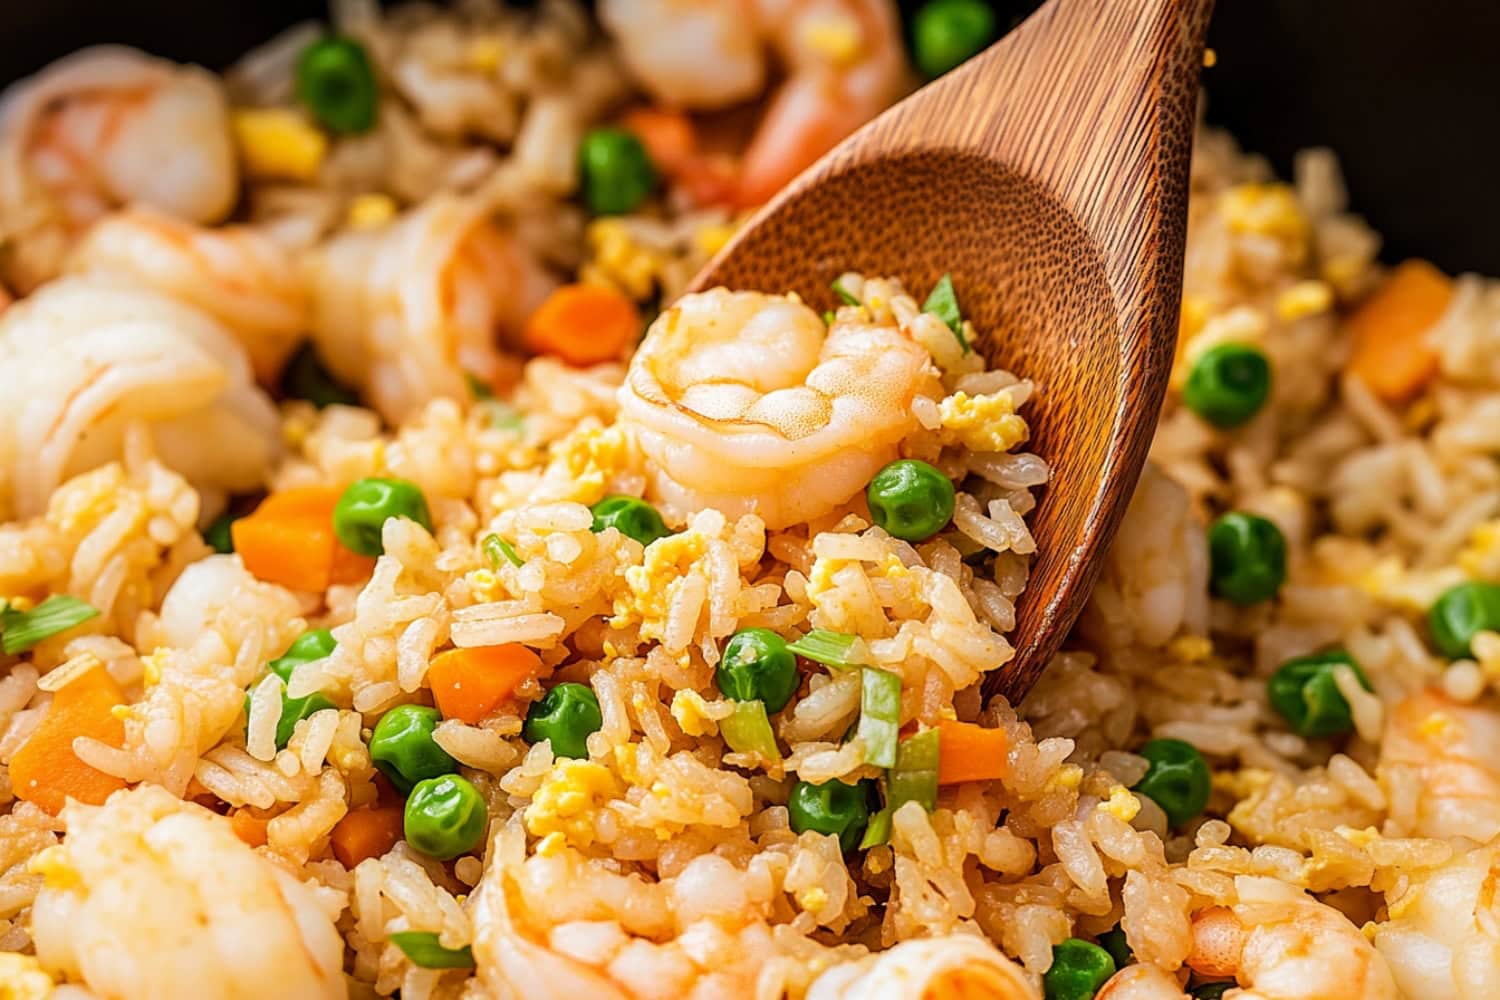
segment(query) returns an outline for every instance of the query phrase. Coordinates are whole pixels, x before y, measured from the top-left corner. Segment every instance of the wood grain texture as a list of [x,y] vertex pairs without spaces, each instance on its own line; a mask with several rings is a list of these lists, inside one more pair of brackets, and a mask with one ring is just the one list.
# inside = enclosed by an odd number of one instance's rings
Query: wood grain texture
[[985,336],[979,347],[994,363],[1037,381],[1038,393],[1027,411],[1035,449],[1054,469],[1030,522],[1040,547],[1027,589],[1018,602],[1015,660],[986,679],[986,691],[1018,700],[1036,680],[1084,604],[1143,465],[1165,391],[1179,318],[1189,160],[1204,36],[1213,0],[1053,0],[990,50],[912,96],[851,136],[764,207],[695,281],[695,290],[719,285],[775,292],[796,289],[818,309],[833,305],[829,282],[844,270],[898,277],[919,296],[950,270],[965,314]]

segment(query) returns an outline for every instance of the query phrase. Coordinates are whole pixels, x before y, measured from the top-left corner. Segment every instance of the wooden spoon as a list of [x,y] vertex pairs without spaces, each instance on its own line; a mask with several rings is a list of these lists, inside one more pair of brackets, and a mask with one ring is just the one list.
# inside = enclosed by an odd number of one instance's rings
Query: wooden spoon
[[1166,389],[1179,317],[1189,163],[1205,32],[1213,0],[1052,0],[992,48],[897,105],[848,138],[766,205],[694,281],[694,291],[719,285],[772,292],[797,290],[819,310],[835,304],[828,284],[845,270],[898,278],[919,297],[950,271],[964,312],[984,338],[977,345],[993,363],[1036,381],[1037,393],[1025,411],[1034,435],[1029,447],[1048,461],[1053,475],[1029,521],[1038,547],[1027,588],[1018,602],[1014,660],[988,676],[985,689],[1017,701],[1034,683],[1088,597],[1141,471]]

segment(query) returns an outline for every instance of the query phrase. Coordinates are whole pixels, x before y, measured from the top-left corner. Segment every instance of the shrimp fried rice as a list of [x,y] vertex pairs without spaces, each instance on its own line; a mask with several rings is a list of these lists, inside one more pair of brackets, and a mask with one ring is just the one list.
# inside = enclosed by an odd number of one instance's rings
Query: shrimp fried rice
[[[405,1000],[988,998],[992,1000],[1444,1000],[1488,996],[1500,976],[1500,495],[1500,281],[1378,261],[1379,238],[1348,208],[1332,153],[1307,151],[1289,183],[1208,127],[1195,149],[1178,360],[1151,458],[1082,620],[1036,687],[1017,705],[983,695],[984,677],[1003,668],[1035,544],[1026,522],[1042,490],[1068,490],[1028,446],[1027,403],[1046,387],[991,363],[951,281],[926,289],[852,269],[827,289],[681,291],[751,209],[858,125],[967,53],[933,45],[953,0],[930,3],[909,36],[890,0],[544,2],[526,12],[479,0],[444,8],[335,0],[329,24],[300,24],[220,74],[118,47],[87,48],[10,87],[0,101],[0,999],[402,996]],[[996,26],[967,20],[954,29],[977,50]]]

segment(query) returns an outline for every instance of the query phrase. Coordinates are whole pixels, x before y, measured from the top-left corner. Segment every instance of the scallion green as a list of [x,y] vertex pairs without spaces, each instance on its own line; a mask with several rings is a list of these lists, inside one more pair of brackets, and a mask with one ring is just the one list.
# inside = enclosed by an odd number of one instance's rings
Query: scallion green
[[970,354],[970,347],[963,333],[963,320],[950,274],[945,274],[934,288],[922,305],[922,311],[936,316],[948,326],[960,343],[964,355]]
[[522,566],[524,562],[511,544],[497,534],[489,533],[481,540],[481,550],[492,567],[496,569],[500,567],[502,559],[517,567]]
[[437,969],[474,968],[475,963],[470,946],[466,946],[456,949],[447,948],[439,943],[439,935],[432,932],[405,931],[391,933],[389,937],[414,965],[422,968]]
[[477,404],[486,414],[489,427],[496,429],[520,432],[524,426],[524,419],[521,413],[509,404],[495,398],[481,398]]
[[902,685],[900,675],[873,667],[864,667],[862,673],[861,712],[857,736],[864,745],[864,761],[879,767],[892,768],[897,762]]
[[836,280],[831,283],[830,288],[844,304],[858,306],[862,304],[860,298],[854,295],[844,288],[839,280]]
[[863,837],[857,847],[861,850],[882,845],[888,842],[891,835],[893,807],[887,806],[870,815]]
[[836,321],[836,313],[832,310],[825,310],[822,315],[823,320],[826,326],[830,326]]
[[895,766],[887,773],[887,801],[894,809],[909,801],[918,801],[929,814],[936,808],[940,744],[940,730],[933,727],[899,742]]
[[488,400],[494,398],[494,393],[490,385],[473,372],[465,371],[464,376],[471,395],[477,400]]
[[768,761],[778,761],[782,758],[763,703],[759,700],[735,701],[735,712],[719,722],[720,734],[731,749],[741,753],[753,753]]
[[97,609],[69,595],[52,595],[28,611],[18,611],[7,604],[0,612],[0,647],[8,656],[28,651],[41,641],[100,615]]
[[787,648],[795,654],[830,667],[848,669],[860,666],[863,649],[858,637],[844,633],[821,629],[813,629],[801,638],[789,644]]

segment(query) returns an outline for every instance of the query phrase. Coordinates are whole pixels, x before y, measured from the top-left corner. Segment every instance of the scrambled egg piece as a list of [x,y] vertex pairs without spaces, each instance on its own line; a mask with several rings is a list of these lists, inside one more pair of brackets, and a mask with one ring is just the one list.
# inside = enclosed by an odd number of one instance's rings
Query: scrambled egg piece
[[1025,441],[1029,433],[1026,421],[1015,413],[1013,400],[1009,393],[981,394],[972,397],[961,391],[944,399],[940,405],[940,415],[943,428],[951,432],[956,442],[974,451],[1003,452]]
[[864,50],[864,43],[858,21],[849,16],[826,16],[810,20],[804,25],[800,42],[838,68],[848,67],[860,58]]
[[614,218],[600,218],[589,224],[585,232],[585,239],[592,255],[581,271],[581,277],[585,280],[617,287],[635,300],[643,300],[651,297],[666,262],[661,252],[639,244],[622,221]]
[[377,228],[392,220],[398,212],[398,207],[394,199],[382,193],[367,193],[356,196],[350,201],[347,212],[349,224],[356,228]]
[[727,712],[733,710],[724,705],[726,712],[716,712],[716,706],[711,704],[693,689],[680,689],[674,694],[670,708],[671,714],[685,734],[694,737],[709,735],[716,730],[715,722],[727,716]]
[[1077,764],[1065,764],[1049,777],[1044,787],[1046,791],[1054,791],[1063,789],[1076,790],[1081,784],[1083,776],[1083,769]]
[[1417,613],[1424,613],[1442,593],[1463,580],[1463,573],[1455,567],[1450,567],[1433,570],[1409,570],[1398,556],[1389,556],[1379,560],[1358,576],[1355,582],[1358,587],[1379,600],[1393,607]]
[[724,247],[733,236],[737,228],[732,222],[707,224],[697,229],[693,236],[693,241],[696,248],[702,253],[710,256]]
[[1222,770],[1213,772],[1210,783],[1214,789],[1228,794],[1237,800],[1250,799],[1262,792],[1271,782],[1273,776],[1271,772],[1258,768],[1246,768],[1237,770]]
[[643,639],[661,639],[672,601],[697,561],[703,557],[707,549],[707,538],[692,528],[656,541],[647,547],[642,565],[626,568],[625,578],[629,593],[618,596],[614,603],[614,627],[623,627],[633,620],[642,622],[641,635]]
[[551,499],[568,500],[588,505],[598,502],[605,496],[608,482],[634,465],[635,455],[628,435],[617,426],[583,425],[551,445],[549,465],[544,477],[551,483],[558,484],[560,493]]
[[69,862],[65,852],[61,845],[54,845],[39,852],[27,862],[26,870],[29,874],[41,875],[47,888],[57,890],[66,890],[78,887],[82,884],[77,871]]
[[1234,232],[1272,237],[1282,244],[1295,265],[1305,259],[1308,246],[1309,224],[1290,185],[1282,183],[1249,183],[1233,187],[1222,196],[1220,204],[1230,228]]
[[1283,321],[1289,322],[1328,311],[1333,306],[1334,296],[1332,287],[1323,281],[1308,280],[1297,283],[1282,291],[1276,298],[1276,312]]
[[36,957],[0,951],[0,1000],[44,1000],[53,992],[54,984],[50,976],[45,973]]
[[329,143],[327,137],[296,111],[282,108],[242,109],[233,112],[231,123],[243,163],[248,173],[257,178],[305,181],[314,180],[327,155]]
[[1199,664],[1209,661],[1213,656],[1215,647],[1211,637],[1196,635],[1182,635],[1172,639],[1168,645],[1168,652],[1175,661],[1190,664]]
[[1109,798],[1100,802],[1096,808],[1101,811],[1109,813],[1126,823],[1131,822],[1139,812],[1141,808],[1138,798],[1128,789],[1121,785],[1116,785],[1111,788]]
[[476,39],[468,46],[467,61],[470,68],[481,73],[493,73],[498,69],[505,54],[505,46],[499,38],[491,36]]
[[1416,728],[1417,734],[1424,738],[1439,741],[1445,741],[1455,726],[1455,721],[1453,717],[1443,712],[1432,712],[1421,721]]
[[620,786],[614,774],[604,765],[587,760],[565,759],[558,762],[535,792],[523,818],[528,831],[543,840],[538,853],[553,853],[566,843],[581,848],[593,844],[595,830],[593,814],[605,802],[619,794]]
[[1457,563],[1466,575],[1486,580],[1500,579],[1500,520],[1491,520],[1480,523],[1473,529],[1465,545],[1457,555]]

